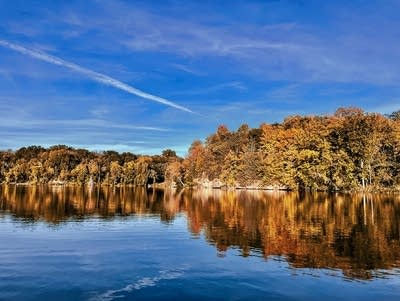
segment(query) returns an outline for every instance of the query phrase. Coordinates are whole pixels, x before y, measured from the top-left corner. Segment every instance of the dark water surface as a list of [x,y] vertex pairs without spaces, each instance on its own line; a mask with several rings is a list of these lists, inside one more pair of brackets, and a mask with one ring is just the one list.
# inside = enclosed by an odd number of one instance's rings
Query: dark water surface
[[266,192],[181,191],[144,190],[129,188],[104,188],[28,187],[0,186],[0,300],[166,300],[400,300],[400,197],[395,195],[310,194]]

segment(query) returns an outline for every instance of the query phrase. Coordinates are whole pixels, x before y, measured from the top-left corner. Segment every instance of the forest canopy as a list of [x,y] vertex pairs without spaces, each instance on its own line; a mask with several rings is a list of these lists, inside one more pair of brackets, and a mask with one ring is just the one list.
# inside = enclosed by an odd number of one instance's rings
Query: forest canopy
[[49,183],[95,184],[122,185],[127,184],[144,186],[149,184],[160,183],[177,186],[198,186],[236,188],[259,188],[301,190],[323,190],[400,189],[400,111],[387,115],[366,112],[357,108],[339,108],[333,115],[289,116],[283,122],[271,124],[263,123],[257,128],[251,128],[244,123],[235,131],[230,131],[225,125],[220,125],[217,130],[203,141],[197,140],[192,143],[185,158],[179,158],[173,150],[167,149],[161,155],[147,156],[112,151],[96,152],[59,145],[48,148],[37,146],[24,147],[14,151],[0,151],[0,183],[28,183],[32,184]]

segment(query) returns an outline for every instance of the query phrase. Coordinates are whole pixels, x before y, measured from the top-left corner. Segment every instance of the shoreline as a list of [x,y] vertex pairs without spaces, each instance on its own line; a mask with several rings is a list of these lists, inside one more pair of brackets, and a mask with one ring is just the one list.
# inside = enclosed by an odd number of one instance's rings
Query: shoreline
[[382,188],[376,187],[368,189],[340,190],[326,190],[318,189],[320,190],[300,189],[290,189],[285,187],[273,186],[255,187],[257,186],[234,186],[234,187],[226,185],[203,185],[205,184],[189,185],[183,186],[165,182],[145,185],[125,184],[109,184],[105,183],[97,184],[83,183],[61,182],[54,183],[31,183],[27,182],[19,183],[0,183],[1,186],[12,186],[33,187],[37,186],[60,187],[85,187],[89,188],[102,187],[116,187],[120,188],[125,187],[131,188],[162,189],[174,189],[179,190],[183,189],[196,190],[202,190],[239,191],[258,191],[281,192],[312,192],[337,193],[400,193],[400,188]]

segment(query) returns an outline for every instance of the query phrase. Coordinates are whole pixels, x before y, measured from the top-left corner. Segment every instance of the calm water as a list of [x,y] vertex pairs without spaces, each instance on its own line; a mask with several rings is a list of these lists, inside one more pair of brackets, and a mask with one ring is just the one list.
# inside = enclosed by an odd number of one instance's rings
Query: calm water
[[258,192],[188,191],[181,192],[156,190],[147,191],[128,188],[104,188],[98,189],[1,186],[0,191],[0,300],[152,300],[156,299],[223,300],[400,300],[400,197],[387,195],[343,195]]

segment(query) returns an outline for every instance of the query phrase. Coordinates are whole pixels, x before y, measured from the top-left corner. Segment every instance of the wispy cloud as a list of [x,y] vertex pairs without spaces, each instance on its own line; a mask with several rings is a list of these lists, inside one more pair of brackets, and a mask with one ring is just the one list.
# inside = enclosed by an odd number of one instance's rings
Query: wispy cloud
[[[191,19],[177,17],[172,14],[192,4],[160,8],[157,12],[144,8],[140,5],[131,5],[124,2],[108,1],[97,3],[93,17],[81,16],[78,11],[70,12],[75,18],[66,17],[61,22],[83,32],[94,31],[98,32],[95,45],[109,49],[111,39],[123,49],[145,52],[173,53],[192,60],[215,57],[222,66],[222,59],[226,59],[225,64],[234,65],[231,69],[243,71],[257,78],[261,75],[264,79],[309,82],[371,83],[380,85],[395,84],[399,81],[399,51],[394,51],[399,45],[398,35],[399,21],[396,15],[393,19],[381,17],[393,14],[399,7],[394,0],[384,5],[372,1],[358,6],[351,2],[345,5],[341,5],[334,2],[328,4],[323,8],[306,3],[298,6],[300,19],[290,14],[290,10],[279,10],[291,5],[284,1],[275,5],[269,2],[253,4],[259,12],[257,16],[266,20],[263,26],[248,19],[249,10],[246,3],[232,6],[243,11],[243,19],[237,20],[227,19],[227,13],[215,14],[211,17],[203,12],[206,5],[198,5],[192,9]],[[324,13],[328,21],[325,26],[320,26],[316,17],[306,22],[300,16],[313,8],[320,13]],[[278,21],[270,24],[269,19]],[[378,10],[377,14],[367,13]]]
[[84,75],[93,80],[103,84],[111,86],[142,98],[154,101],[177,109],[191,113],[195,113],[187,108],[168,100],[145,92],[140,90],[120,81],[108,76],[91,70],[80,66],[76,64],[69,62],[57,57],[51,55],[24,47],[4,40],[0,40],[0,46],[5,47],[20,53],[55,65],[62,66]]
[[368,108],[367,107],[368,111],[374,112],[378,112],[384,114],[389,114],[396,111],[400,110],[400,101],[398,100],[394,100],[393,103],[382,104],[377,106],[375,106]]
[[197,76],[204,76],[205,74],[199,71],[193,69],[185,65],[181,64],[171,64],[171,66],[178,70],[191,74]]
[[[128,52],[156,52],[160,54],[171,53],[195,64],[199,60],[204,65],[212,65],[216,61],[221,68],[229,66],[230,70],[266,80],[285,80],[310,83],[315,82],[364,83],[379,85],[397,84],[400,79],[398,71],[400,59],[398,32],[400,25],[399,18],[395,14],[399,9],[398,1],[387,1],[384,5],[374,1],[366,2],[361,5],[351,2],[342,5],[333,1],[322,7],[311,3],[305,2],[296,6],[296,14],[292,15],[291,2],[281,1],[250,3],[244,2],[233,5],[222,13],[212,5],[194,4],[190,1],[184,5],[157,5],[157,10],[151,9],[152,5],[135,3],[131,4],[124,1],[87,1],[77,6],[71,5],[64,6],[57,15],[50,11],[40,19],[3,22],[7,31],[17,34],[24,34],[14,28],[19,27],[30,29],[25,35],[36,40],[43,33],[60,36],[72,42],[78,42],[74,49],[80,49],[111,52],[121,54]],[[230,17],[228,12],[232,9],[239,10],[244,18],[237,19],[235,14]],[[302,17],[314,8],[316,13],[305,21]],[[327,21],[324,26],[319,25],[321,13]],[[91,16],[81,13],[90,6]],[[215,68],[207,68],[207,75],[215,73]],[[187,62],[177,61],[178,65],[185,66]],[[191,18],[181,18],[189,12]],[[207,61],[210,57],[218,60]],[[262,22],[252,22],[263,18]],[[30,34],[30,30],[34,30],[36,34]],[[248,18],[254,14],[256,18]],[[86,37],[83,41],[78,37]],[[85,40],[90,35],[90,41]]]
[[245,86],[242,82],[238,81],[231,81],[233,82],[228,82],[215,85],[198,89],[193,89],[185,91],[182,91],[171,93],[173,95],[189,95],[208,94],[214,92],[216,92],[222,90],[229,89],[242,90],[240,91],[247,90]]
[[265,100],[270,103],[276,102],[289,104],[291,103],[295,103],[301,100],[301,99],[304,95],[305,91],[304,85],[302,85],[298,83],[291,83],[286,85],[278,87],[279,88],[274,88],[268,91],[267,92],[265,96]]
[[90,111],[91,114],[97,118],[103,118],[106,114],[110,113],[109,112],[108,108],[107,108],[103,106],[99,106],[94,108]]
[[88,119],[66,120],[54,120],[48,119],[44,120],[26,119],[18,119],[0,118],[0,127],[6,128],[10,127],[15,128],[19,128],[23,129],[30,128],[38,128],[61,127],[78,128],[82,127],[91,128],[110,128],[114,129],[137,130],[154,131],[165,132],[170,130],[168,129],[159,127],[143,126],[137,126],[129,124],[123,124],[100,119]]

